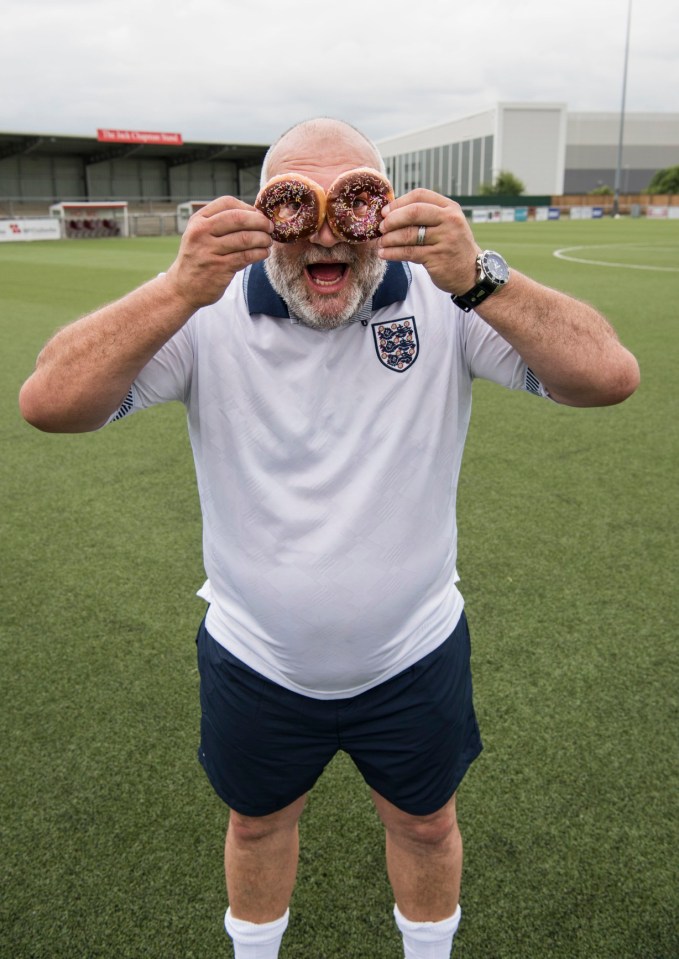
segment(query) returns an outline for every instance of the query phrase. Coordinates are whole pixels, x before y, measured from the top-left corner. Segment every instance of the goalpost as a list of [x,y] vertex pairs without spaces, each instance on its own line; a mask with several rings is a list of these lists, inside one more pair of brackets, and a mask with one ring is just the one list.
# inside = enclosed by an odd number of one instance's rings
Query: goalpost
[[129,236],[129,218],[127,201],[99,202],[62,202],[50,206],[50,215],[59,218],[63,237],[72,238],[95,238],[102,237]]

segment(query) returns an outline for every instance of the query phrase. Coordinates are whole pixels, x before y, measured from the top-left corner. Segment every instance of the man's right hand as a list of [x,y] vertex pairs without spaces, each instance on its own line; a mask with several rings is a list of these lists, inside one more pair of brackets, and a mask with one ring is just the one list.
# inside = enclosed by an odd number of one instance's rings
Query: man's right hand
[[209,203],[190,218],[182,239],[178,255],[166,275],[175,293],[194,310],[216,302],[221,297],[235,275],[250,264],[267,258],[272,242],[271,233],[273,225],[268,218],[254,207],[230,196],[223,196]]

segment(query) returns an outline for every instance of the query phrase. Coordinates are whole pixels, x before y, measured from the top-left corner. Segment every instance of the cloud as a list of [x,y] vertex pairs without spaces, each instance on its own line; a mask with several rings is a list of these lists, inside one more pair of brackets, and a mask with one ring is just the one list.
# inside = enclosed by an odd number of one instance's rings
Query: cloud
[[[186,139],[267,142],[296,120],[319,114],[345,117],[378,139],[487,109],[498,100],[554,100],[567,102],[572,110],[619,110],[627,7],[625,0],[574,0],[560,8],[534,0],[523,0],[512,7],[501,0],[487,0],[482,6],[448,0],[345,0],[331,10],[308,0],[163,0],[61,0],[23,0],[4,15],[0,83],[12,93],[0,101],[0,129],[92,135],[98,126],[180,131]],[[627,107],[631,110],[668,110],[672,105],[666,91],[679,88],[679,13],[675,0],[646,0],[643,9],[633,13]]]

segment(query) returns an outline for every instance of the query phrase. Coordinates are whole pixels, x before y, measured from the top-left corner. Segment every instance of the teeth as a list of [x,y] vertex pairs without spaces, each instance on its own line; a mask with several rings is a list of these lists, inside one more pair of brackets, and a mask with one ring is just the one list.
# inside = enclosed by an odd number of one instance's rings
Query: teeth
[[318,289],[327,288],[333,288],[341,283],[345,274],[345,269],[340,264],[337,270],[317,270],[313,267],[320,266],[328,267],[337,265],[332,262],[322,261],[309,264],[306,272],[312,284]]

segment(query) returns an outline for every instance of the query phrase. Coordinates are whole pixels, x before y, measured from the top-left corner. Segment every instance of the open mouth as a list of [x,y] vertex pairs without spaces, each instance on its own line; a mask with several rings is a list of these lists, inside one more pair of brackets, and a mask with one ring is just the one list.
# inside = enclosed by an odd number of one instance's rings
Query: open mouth
[[309,283],[314,290],[319,292],[330,293],[338,291],[343,285],[348,272],[348,267],[346,263],[340,262],[318,262],[308,264],[305,268],[305,274]]

